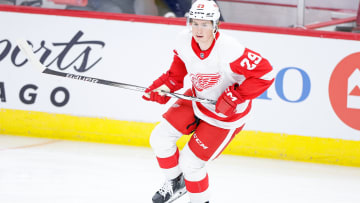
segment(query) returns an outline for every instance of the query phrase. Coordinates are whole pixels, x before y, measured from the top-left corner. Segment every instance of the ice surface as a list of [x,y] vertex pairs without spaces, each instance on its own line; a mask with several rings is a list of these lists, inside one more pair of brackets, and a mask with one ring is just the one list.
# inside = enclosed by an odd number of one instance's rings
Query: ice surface
[[[7,203],[113,203],[150,203],[152,195],[163,184],[163,177],[150,148],[133,147],[116,145],[35,138],[14,136],[0,135],[0,203]],[[286,161],[223,155],[208,165],[208,169],[211,187],[213,194],[211,203],[290,203],[360,203],[360,168]],[[185,196],[174,202],[179,203],[188,203],[189,197]]]

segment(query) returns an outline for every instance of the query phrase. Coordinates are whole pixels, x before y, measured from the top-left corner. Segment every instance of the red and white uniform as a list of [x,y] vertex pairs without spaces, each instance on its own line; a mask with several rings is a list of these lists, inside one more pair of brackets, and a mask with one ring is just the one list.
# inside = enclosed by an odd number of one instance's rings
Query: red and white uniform
[[216,33],[216,39],[208,50],[202,51],[192,37],[191,32],[186,30],[179,35],[177,41],[177,45],[174,51],[174,60],[168,72],[170,80],[173,80],[179,83],[183,83],[184,78],[187,74],[190,76],[194,96],[214,100],[216,101],[226,88],[236,83],[240,85],[238,91],[245,101],[237,106],[235,114],[229,117],[215,111],[215,105],[209,104],[204,104],[197,102],[193,102],[193,108],[196,116],[212,125],[227,129],[232,129],[243,125],[248,117],[251,109],[251,100],[255,98],[265,91],[273,82],[272,68],[268,61],[257,53],[243,46],[235,39],[223,33]]
[[[173,179],[183,172],[185,179],[186,188],[190,195],[191,202],[205,202],[209,200],[209,179],[205,166],[207,162],[212,160],[221,154],[237,133],[241,131],[250,112],[252,100],[264,92],[273,83],[272,68],[268,61],[255,52],[244,47],[233,38],[221,33],[216,33],[216,39],[208,50],[202,51],[192,37],[192,33],[187,30],[179,34],[174,52],[174,59],[168,72],[161,77],[160,84],[165,83],[173,92],[183,87],[184,76],[189,75],[192,83],[192,91],[188,90],[185,94],[217,101],[227,88],[237,83],[236,95],[240,95],[242,101],[237,104],[235,114],[228,116],[216,112],[214,104],[204,104],[180,99],[163,115],[164,119],[153,131],[150,138],[150,144],[156,154],[159,165],[163,170],[167,179]],[[177,140],[182,136],[194,132],[190,139],[180,153],[176,145]]]

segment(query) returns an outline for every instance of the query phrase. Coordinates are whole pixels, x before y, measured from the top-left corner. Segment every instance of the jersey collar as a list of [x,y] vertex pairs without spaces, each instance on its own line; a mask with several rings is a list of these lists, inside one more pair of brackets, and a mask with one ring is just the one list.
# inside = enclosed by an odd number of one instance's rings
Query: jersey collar
[[192,36],[192,38],[191,45],[194,52],[198,57],[199,59],[203,60],[207,58],[210,54],[214,46],[217,39],[218,39],[220,34],[218,31],[215,36],[215,38],[216,40],[213,40],[212,44],[209,48],[209,49],[202,51],[204,50],[201,50],[198,44]]

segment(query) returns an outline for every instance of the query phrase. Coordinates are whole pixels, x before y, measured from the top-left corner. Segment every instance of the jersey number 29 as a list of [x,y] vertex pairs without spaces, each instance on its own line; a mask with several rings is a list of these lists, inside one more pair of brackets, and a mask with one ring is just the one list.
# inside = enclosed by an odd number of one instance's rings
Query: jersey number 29
[[256,68],[256,67],[260,62],[262,59],[262,57],[254,53],[250,52],[248,52],[247,57],[243,59],[240,63],[240,64],[242,67],[246,67],[248,70],[252,70]]

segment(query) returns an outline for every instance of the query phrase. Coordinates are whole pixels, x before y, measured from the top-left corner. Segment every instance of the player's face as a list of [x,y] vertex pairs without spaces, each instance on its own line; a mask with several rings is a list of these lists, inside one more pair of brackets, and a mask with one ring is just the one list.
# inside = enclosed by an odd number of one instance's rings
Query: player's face
[[211,21],[207,20],[203,20],[193,19],[191,23],[192,29],[192,34],[196,42],[200,44],[201,43],[209,43],[211,44],[214,38],[213,33],[213,26]]

